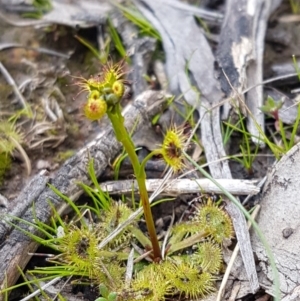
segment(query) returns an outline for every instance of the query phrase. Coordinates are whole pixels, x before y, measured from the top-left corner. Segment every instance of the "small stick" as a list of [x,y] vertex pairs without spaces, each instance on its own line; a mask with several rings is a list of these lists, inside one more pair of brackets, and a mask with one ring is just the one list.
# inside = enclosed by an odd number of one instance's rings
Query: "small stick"
[[14,80],[9,73],[2,63],[0,61],[0,70],[2,74],[8,83],[10,85],[11,85],[14,91],[14,92],[19,99],[22,106],[22,107],[26,109],[27,108],[29,114],[30,110],[27,104],[25,99],[19,90]]
[[[232,268],[235,260],[237,256],[239,249],[239,245],[237,244],[233,252],[230,260],[227,267],[221,283],[220,289],[219,289],[216,301],[221,301],[221,299],[223,296],[225,287],[227,282]],[[260,205],[257,205],[251,215],[253,219],[255,219],[260,209]],[[250,229],[252,224],[251,223],[249,220],[247,224],[248,225],[248,229]]]

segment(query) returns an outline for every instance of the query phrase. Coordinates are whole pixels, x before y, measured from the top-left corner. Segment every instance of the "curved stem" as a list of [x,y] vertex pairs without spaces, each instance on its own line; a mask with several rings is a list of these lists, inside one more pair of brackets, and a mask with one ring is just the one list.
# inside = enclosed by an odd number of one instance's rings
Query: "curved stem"
[[141,163],[141,169],[145,170],[145,166],[148,161],[154,156],[156,155],[160,155],[161,153],[161,151],[159,150],[155,150],[153,151],[146,156]]
[[146,174],[144,168],[144,163],[142,166],[140,163],[137,155],[135,151],[134,145],[124,125],[124,119],[121,113],[121,109],[119,104],[116,104],[111,111],[107,112],[109,118],[113,126],[117,140],[122,143],[132,163],[139,189],[141,201],[144,211],[144,215],[147,227],[152,245],[153,251],[154,261],[159,261],[161,258],[161,253],[160,248],[157,237],[154,223],[147,191],[145,182],[146,180]]

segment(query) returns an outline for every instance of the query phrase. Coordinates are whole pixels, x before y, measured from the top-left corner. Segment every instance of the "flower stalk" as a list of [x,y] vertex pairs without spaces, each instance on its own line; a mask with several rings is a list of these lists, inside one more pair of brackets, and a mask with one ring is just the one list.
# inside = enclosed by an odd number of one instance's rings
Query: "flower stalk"
[[131,161],[134,171],[138,185],[141,201],[144,211],[144,215],[148,231],[152,245],[154,261],[160,261],[161,257],[161,252],[159,244],[157,237],[154,223],[147,191],[145,182],[146,180],[146,174],[144,169],[144,165],[140,164],[138,157],[135,151],[134,145],[124,125],[124,119],[121,113],[121,109],[119,104],[116,104],[113,109],[107,112],[109,118],[112,124],[117,140],[122,144],[126,151]]
[[112,124],[117,140],[122,144],[126,151],[133,166],[135,176],[138,184],[142,207],[143,205],[145,219],[152,246],[148,246],[153,249],[153,260],[157,262],[161,260],[161,252],[156,232],[145,182],[146,180],[146,175],[143,163],[140,163],[133,143],[124,125],[124,119],[121,113],[121,107],[120,102],[124,94],[125,89],[124,82],[122,78],[125,73],[124,70],[124,60],[116,64],[109,63],[103,67],[103,71],[102,73],[87,80],[81,77],[79,84],[83,91],[88,91],[89,93],[86,103],[84,107],[84,112],[87,118],[91,120],[100,120],[106,112]]

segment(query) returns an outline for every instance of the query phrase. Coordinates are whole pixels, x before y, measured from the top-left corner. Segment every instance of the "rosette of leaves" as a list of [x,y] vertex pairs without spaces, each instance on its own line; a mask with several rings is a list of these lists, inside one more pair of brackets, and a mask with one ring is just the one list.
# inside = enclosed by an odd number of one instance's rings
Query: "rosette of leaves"
[[172,297],[179,295],[180,297],[194,299],[201,297],[208,294],[214,290],[214,284],[215,278],[211,273],[201,270],[200,266],[195,264],[186,256],[173,256],[168,258],[159,264],[155,263],[149,265],[139,272],[137,274],[131,285],[131,296],[130,300],[155,301],[157,300],[162,301],[167,300]]
[[211,274],[207,272],[201,270],[198,266],[193,264],[192,261],[186,260],[178,260],[165,265],[164,272],[165,276],[169,283],[173,295],[177,294],[184,297],[194,299],[199,298],[210,293],[214,290],[214,285],[215,277]]
[[218,244],[222,244],[225,239],[231,239],[233,236],[233,229],[231,220],[228,214],[219,206],[215,203],[209,198],[205,203],[198,206],[194,214],[190,220],[182,222],[173,226],[172,229],[172,234],[169,240],[169,253],[173,253],[176,251],[196,245],[198,242],[205,241],[206,237],[210,237],[212,241]]
[[207,232],[210,237],[218,244],[222,244],[225,239],[231,239],[233,236],[233,229],[232,222],[228,214],[209,198],[205,204],[199,206],[194,216],[193,220],[199,225],[199,229],[202,229]]
[[220,272],[222,265],[222,251],[220,245],[217,244],[212,241],[205,241],[201,243],[198,243],[193,254],[191,255],[189,259],[195,264],[200,267],[202,271],[207,272],[213,274],[217,274]]
[[127,295],[131,297],[130,300],[134,300],[151,301],[157,300],[164,301],[167,294],[171,293],[171,287],[167,278],[164,271],[166,266],[167,262],[162,262],[160,263],[154,263],[144,267],[144,268],[135,275],[135,278],[131,284],[131,289],[127,291]]

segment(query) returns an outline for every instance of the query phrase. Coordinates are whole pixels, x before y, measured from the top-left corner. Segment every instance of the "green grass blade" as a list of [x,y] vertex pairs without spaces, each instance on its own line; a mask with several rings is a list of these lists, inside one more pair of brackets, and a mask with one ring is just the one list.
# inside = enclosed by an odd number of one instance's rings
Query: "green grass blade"
[[102,58],[97,48],[94,47],[90,42],[83,38],[77,35],[75,35],[75,38],[82,44],[90,50],[96,58],[97,58],[101,61]]
[[81,213],[77,205],[69,198],[62,193],[54,186],[50,184],[48,184],[51,189],[62,199],[73,209],[76,214],[77,214],[78,218],[82,220],[82,223],[86,225],[86,223],[84,219],[81,219]]
[[297,113],[297,117],[293,126],[293,127],[292,131],[289,145],[289,149],[291,149],[295,143],[295,138],[298,128],[300,117],[300,106],[298,103]]
[[117,3],[114,3],[115,6],[119,8],[125,17],[130,21],[139,27],[142,34],[144,33],[155,38],[156,40],[161,41],[161,38],[157,30],[153,27],[151,23],[147,21],[141,13],[135,9],[126,7]]
[[114,27],[112,22],[110,18],[108,18],[108,22],[109,30],[111,37],[117,50],[122,58],[126,57],[127,55],[126,50],[123,44],[122,43],[121,39],[118,33]]
[[284,146],[285,151],[288,151],[289,147],[286,137],[285,131],[283,126],[283,122],[279,119],[279,125],[280,133]]
[[[22,232],[34,240],[41,244],[44,244],[44,239],[40,238],[39,236],[35,235],[28,231],[27,231],[19,226],[9,221],[7,221],[8,224]],[[42,233],[47,237],[52,239],[53,237],[52,235],[47,232],[47,231],[32,223],[22,219],[15,216],[8,216],[12,219],[14,219],[20,222],[21,223],[23,223],[33,227]]]

